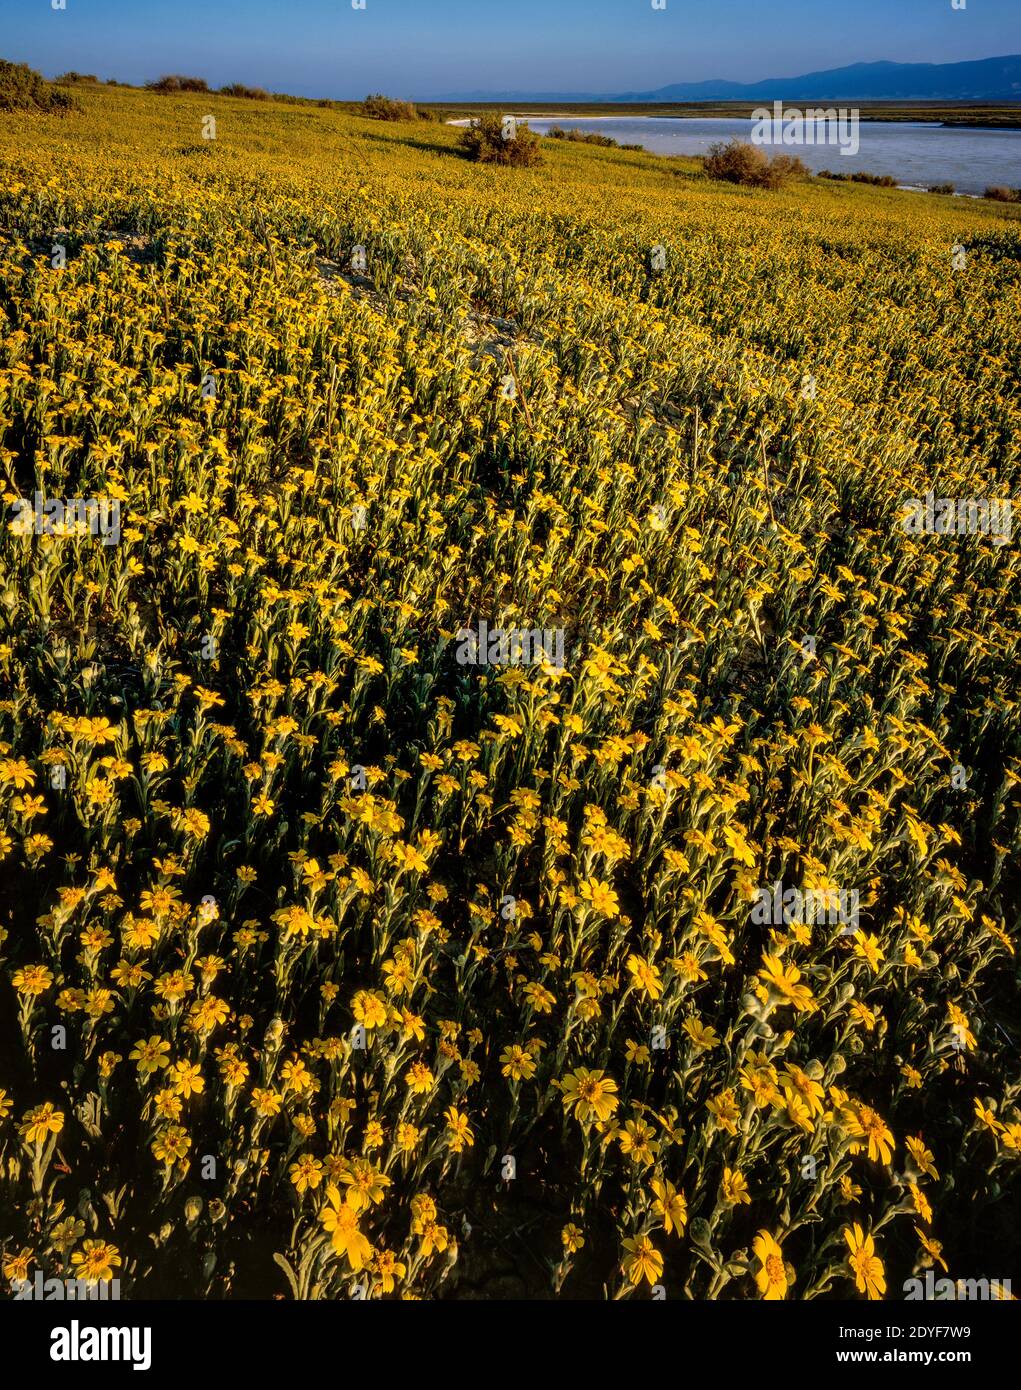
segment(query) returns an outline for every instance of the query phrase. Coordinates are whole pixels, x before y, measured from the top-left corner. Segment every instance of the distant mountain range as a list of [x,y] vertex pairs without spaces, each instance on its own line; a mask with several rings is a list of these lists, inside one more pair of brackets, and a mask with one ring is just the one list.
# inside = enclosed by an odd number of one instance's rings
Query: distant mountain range
[[877,62],[863,63],[786,78],[769,79],[751,84],[719,80],[672,84],[652,91],[608,94],[553,92],[528,93],[520,91],[478,92],[433,100],[493,102],[497,101],[639,103],[726,101],[805,101],[812,100],[1021,102],[1021,54],[948,64]]

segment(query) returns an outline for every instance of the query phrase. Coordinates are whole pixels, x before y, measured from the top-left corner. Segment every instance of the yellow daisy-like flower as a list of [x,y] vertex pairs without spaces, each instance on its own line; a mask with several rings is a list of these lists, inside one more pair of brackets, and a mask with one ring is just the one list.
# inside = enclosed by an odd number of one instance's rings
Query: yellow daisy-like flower
[[763,953],[763,967],[758,973],[769,989],[779,996],[781,1001],[792,1006],[799,1012],[811,1012],[817,1007],[811,991],[808,986],[798,983],[801,978],[801,971],[792,964],[784,965],[779,956]]
[[579,891],[582,898],[589,903],[593,910],[609,918],[614,918],[618,916],[620,908],[616,893],[610,884],[594,879],[584,880],[580,885]]
[[576,1118],[585,1126],[594,1120],[606,1122],[619,1105],[616,1082],[602,1071],[579,1067],[557,1084],[560,1088],[565,1109],[573,1111]]
[[122,1264],[122,1259],[116,1247],[101,1240],[84,1240],[82,1250],[72,1254],[71,1261],[76,1269],[76,1277],[92,1282],[107,1282],[114,1278],[114,1268]]
[[578,1226],[573,1223],[569,1223],[563,1227],[561,1234],[562,1243],[566,1253],[571,1254],[577,1253],[584,1246],[585,1240],[584,1234]]
[[38,996],[51,987],[54,978],[51,970],[46,966],[40,964],[21,968],[15,971],[12,977],[12,984],[18,992],[27,996]]
[[720,1188],[721,1196],[725,1204],[730,1205],[750,1204],[751,1200],[746,1179],[740,1171],[725,1166]]
[[527,1080],[535,1074],[536,1064],[531,1054],[518,1044],[513,1044],[505,1048],[501,1056],[501,1069],[502,1075],[514,1081]]
[[405,1277],[407,1266],[398,1260],[394,1252],[387,1250],[378,1250],[373,1257],[372,1266],[373,1272],[378,1280],[382,1292],[388,1294],[394,1291],[397,1282]]
[[170,1070],[170,1083],[178,1094],[186,1098],[204,1090],[205,1083],[200,1066],[183,1061],[178,1061]]
[[428,1094],[435,1085],[435,1078],[429,1067],[422,1062],[417,1061],[411,1065],[404,1077],[410,1091],[414,1094]]
[[290,1180],[299,1194],[303,1194],[306,1190],[317,1188],[323,1179],[324,1171],[322,1162],[317,1158],[311,1155],[306,1154],[300,1156],[296,1162],[292,1163],[288,1171]]
[[388,1009],[385,1000],[375,993],[367,991],[358,991],[352,1001],[352,1011],[356,1021],[362,1024],[366,1029],[371,1030],[385,1025],[388,1017]]
[[761,1266],[755,1273],[755,1282],[764,1300],[769,1301],[785,1300],[788,1289],[788,1279],[781,1246],[767,1230],[763,1229],[758,1232],[753,1242],[753,1251]]
[[877,1300],[882,1298],[886,1290],[884,1270],[882,1263],[875,1253],[874,1241],[871,1235],[864,1235],[862,1227],[856,1223],[850,1227],[844,1227],[843,1234],[850,1252],[848,1262],[859,1292],[864,1292],[869,1300]]
[[372,1245],[359,1228],[359,1213],[352,1205],[342,1198],[338,1188],[330,1184],[327,1188],[327,1204],[320,1213],[320,1223],[329,1234],[331,1246],[338,1256],[345,1255],[352,1271],[357,1272],[367,1264],[372,1256]]
[[467,1147],[474,1146],[474,1133],[469,1124],[468,1116],[451,1105],[443,1114],[447,1122],[448,1136],[448,1143],[452,1152],[460,1153]]
[[653,1205],[654,1212],[663,1219],[665,1233],[669,1235],[675,1231],[679,1237],[684,1231],[688,1218],[687,1203],[684,1195],[665,1179],[658,1177],[651,1180],[650,1187],[656,1199]]
[[664,990],[661,974],[658,968],[643,958],[636,955],[630,955],[626,961],[627,968],[639,993],[652,1000],[656,1000],[660,998]]
[[884,1119],[868,1105],[853,1103],[841,1110],[840,1114],[843,1125],[853,1141],[849,1146],[851,1153],[857,1153],[866,1146],[869,1159],[889,1166],[896,1142]]
[[26,1113],[19,1128],[19,1132],[26,1141],[31,1144],[44,1142],[49,1134],[58,1134],[62,1131],[64,1123],[63,1112],[56,1110],[51,1102],[47,1102]]
[[149,1075],[170,1065],[169,1059],[170,1043],[154,1034],[147,1040],[139,1040],[129,1055],[131,1060],[135,1062],[140,1075]]
[[27,1280],[29,1265],[35,1256],[32,1248],[26,1247],[16,1254],[5,1256],[2,1263],[2,1270],[4,1278],[12,1282],[21,1282]]
[[632,1285],[638,1285],[644,1278],[651,1286],[657,1282],[663,1271],[663,1256],[656,1250],[648,1235],[635,1238],[628,1238],[623,1241],[625,1253],[622,1265],[625,1274]]

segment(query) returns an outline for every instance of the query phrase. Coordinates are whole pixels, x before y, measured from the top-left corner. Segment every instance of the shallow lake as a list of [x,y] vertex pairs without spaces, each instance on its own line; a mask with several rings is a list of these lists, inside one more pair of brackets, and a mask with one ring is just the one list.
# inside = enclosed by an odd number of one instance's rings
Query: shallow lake
[[[925,187],[952,182],[959,193],[981,194],[990,184],[1021,188],[1021,131],[954,128],[930,123],[861,121],[858,128],[859,150],[853,155],[842,154],[834,127],[833,145],[764,146],[772,151],[796,155],[814,172],[825,170],[893,175],[901,184]],[[551,125],[603,133],[622,143],[636,143],[657,154],[703,155],[713,142],[735,138],[749,139],[756,123],[744,118],[577,117],[562,116],[549,119],[527,117],[530,128],[544,135]]]

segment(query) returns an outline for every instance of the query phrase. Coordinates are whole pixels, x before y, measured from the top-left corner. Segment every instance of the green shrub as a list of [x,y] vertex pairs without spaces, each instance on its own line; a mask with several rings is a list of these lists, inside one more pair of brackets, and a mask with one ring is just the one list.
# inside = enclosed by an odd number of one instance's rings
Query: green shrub
[[861,171],[851,174],[851,181],[872,186],[892,188],[897,186],[897,179],[890,175],[875,175]]
[[[897,187],[897,180],[893,176],[872,174],[864,171],[859,171],[852,173],[838,173],[824,170],[817,174],[819,178],[835,181],[860,183],[880,187]],[[929,191],[946,191],[953,192],[953,185],[947,185]]]
[[270,94],[264,89],[257,87],[252,87],[239,83],[231,83],[219,89],[219,95],[254,100],[264,101],[270,99]]
[[62,85],[98,84],[99,79],[93,74],[84,74],[80,73],[75,70],[69,70],[54,79],[55,84]]
[[552,126],[547,133],[547,138],[571,142],[585,143],[602,147],[618,148],[618,142],[612,138],[595,132],[587,133],[575,128],[569,129],[564,129],[558,126]]
[[460,143],[470,158],[478,162],[520,167],[534,166],[542,163],[539,137],[524,124],[519,122],[515,124],[513,135],[506,136],[503,117],[495,113],[487,113],[473,121],[461,134]]
[[704,168],[708,177],[749,187],[778,188],[794,179],[807,176],[810,172],[800,159],[786,155],[776,155],[771,160],[760,147],[735,139],[727,143],[719,142],[711,146],[704,160]]
[[370,94],[358,109],[356,114],[372,119],[388,121],[413,121],[420,118],[414,103],[389,98],[382,94]]
[[985,190],[984,197],[991,200],[1009,203],[1021,202],[1021,189],[1014,189],[1004,186],[990,186]]
[[952,183],[944,183],[929,187],[928,191],[933,194],[952,195],[955,193],[955,185]]
[[146,84],[148,90],[163,93],[198,92],[208,92],[209,88],[207,83],[204,79],[174,74],[164,75],[152,82]]
[[24,64],[16,64],[0,59],[0,111],[24,110],[42,112],[64,112],[74,107],[75,103],[69,94],[55,88],[46,82],[41,75]]

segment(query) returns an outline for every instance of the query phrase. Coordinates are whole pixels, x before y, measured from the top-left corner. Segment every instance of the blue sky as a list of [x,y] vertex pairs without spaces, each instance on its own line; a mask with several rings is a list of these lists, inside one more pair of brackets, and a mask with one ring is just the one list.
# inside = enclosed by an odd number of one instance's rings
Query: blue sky
[[350,0],[66,0],[66,10],[52,10],[50,0],[0,0],[0,56],[29,63],[49,76],[70,68],[137,83],[174,70],[203,77],[216,87],[234,80],[301,95],[359,99],[372,89],[421,99],[474,90],[622,92],[714,78],[750,81],[870,60],[949,62],[1021,52],[1021,0],[967,0],[966,10],[953,10],[950,0],[669,0],[665,11],[653,10],[651,0],[367,0],[365,11],[353,11]]

